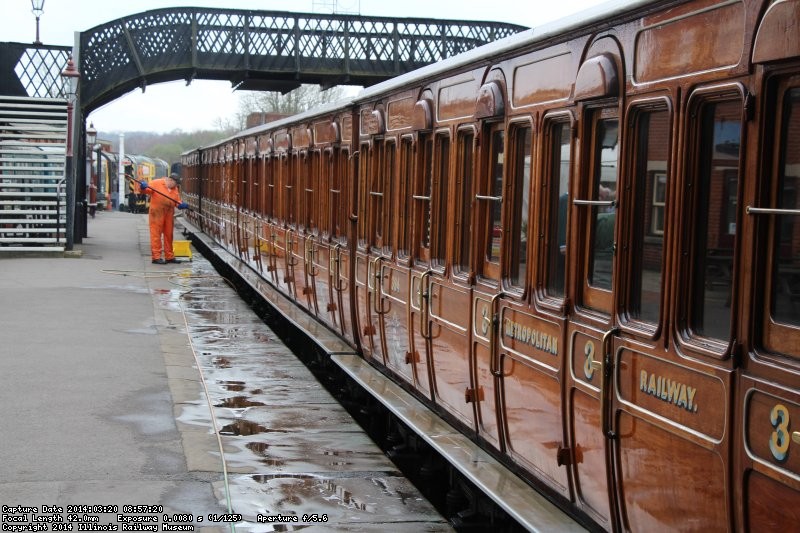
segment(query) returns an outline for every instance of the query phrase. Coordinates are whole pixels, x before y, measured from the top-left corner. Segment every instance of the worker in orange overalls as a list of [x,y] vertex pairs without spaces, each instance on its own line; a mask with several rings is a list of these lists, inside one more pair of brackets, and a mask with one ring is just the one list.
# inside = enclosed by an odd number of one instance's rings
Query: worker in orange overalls
[[[169,177],[153,180],[149,184],[141,180],[140,185],[142,192],[150,196],[149,218],[152,264],[176,263],[173,248],[174,208],[187,209],[189,205],[181,201],[179,187],[181,177],[173,172]],[[163,252],[164,256],[162,259],[162,237],[163,239]]]

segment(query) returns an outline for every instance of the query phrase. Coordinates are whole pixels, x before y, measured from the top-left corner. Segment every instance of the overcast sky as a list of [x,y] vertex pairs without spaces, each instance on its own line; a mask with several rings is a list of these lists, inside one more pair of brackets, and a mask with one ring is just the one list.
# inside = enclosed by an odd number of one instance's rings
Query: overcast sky
[[[129,15],[157,8],[185,6],[272,10],[303,12],[330,12],[330,6],[336,4],[340,12],[350,12],[373,16],[422,17],[509,22],[532,27],[567,16],[604,2],[600,0],[404,0],[397,1],[379,0],[237,0],[219,1],[197,0],[46,0],[40,22],[40,38],[43,43],[54,45],[74,45],[74,33]],[[116,131],[143,131],[166,132],[174,130],[192,131],[213,128],[217,119],[231,117],[237,111],[239,95],[233,91],[229,82],[195,80],[189,87],[183,81],[149,85],[144,93],[137,89],[93,112],[89,119],[101,133]],[[0,0],[2,11],[0,18],[0,41],[28,43],[35,41],[35,18],[31,11],[31,0]]]

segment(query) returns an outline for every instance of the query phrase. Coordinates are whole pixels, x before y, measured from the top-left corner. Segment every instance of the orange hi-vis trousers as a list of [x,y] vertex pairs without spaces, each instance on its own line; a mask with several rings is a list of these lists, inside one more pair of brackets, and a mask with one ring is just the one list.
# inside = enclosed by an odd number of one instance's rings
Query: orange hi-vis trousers
[[[169,260],[174,258],[173,244],[174,216],[175,205],[181,201],[179,188],[168,189],[163,178],[149,182],[149,188],[143,191],[150,196],[149,221],[152,259],[156,260],[161,258],[163,251],[164,259]],[[161,196],[158,192],[167,196],[171,199]]]

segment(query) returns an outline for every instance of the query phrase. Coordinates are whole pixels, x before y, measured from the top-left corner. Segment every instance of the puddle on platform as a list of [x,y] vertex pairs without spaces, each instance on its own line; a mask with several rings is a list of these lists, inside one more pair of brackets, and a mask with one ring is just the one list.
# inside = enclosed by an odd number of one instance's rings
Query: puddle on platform
[[256,423],[244,420],[239,420],[221,428],[219,432],[222,435],[245,436],[268,432],[272,430]]
[[258,442],[251,442],[245,446],[252,451],[257,454],[261,454],[268,449],[270,445],[268,443]]
[[[242,392],[245,388],[245,381],[217,381],[221,385],[223,389],[234,392]],[[254,390],[252,394],[257,394]]]
[[230,368],[231,366],[231,361],[228,359],[224,357],[217,357],[212,361],[214,365],[215,366],[219,368]]
[[264,406],[265,404],[257,401],[253,401],[248,398],[244,396],[238,396],[236,397],[228,398],[224,399],[221,403],[215,405],[215,407],[236,408],[243,408],[257,406]]

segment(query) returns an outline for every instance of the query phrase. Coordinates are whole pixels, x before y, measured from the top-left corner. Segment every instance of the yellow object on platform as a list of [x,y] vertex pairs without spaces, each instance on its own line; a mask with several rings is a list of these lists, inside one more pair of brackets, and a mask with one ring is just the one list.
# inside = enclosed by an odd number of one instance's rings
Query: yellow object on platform
[[176,257],[185,257],[192,258],[192,253],[190,245],[192,241],[182,240],[173,241],[173,252]]

